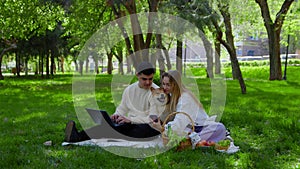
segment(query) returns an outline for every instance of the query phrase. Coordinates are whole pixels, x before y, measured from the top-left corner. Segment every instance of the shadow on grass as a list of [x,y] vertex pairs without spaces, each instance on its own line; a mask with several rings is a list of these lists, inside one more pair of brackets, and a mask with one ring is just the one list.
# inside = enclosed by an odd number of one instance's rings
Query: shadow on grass
[[247,88],[249,92],[245,96],[237,93],[230,93],[228,97],[226,108],[222,120],[227,127],[231,128],[232,132],[237,144],[241,147],[241,154],[249,154],[249,166],[252,168],[280,168],[280,166],[292,166],[292,162],[297,164],[297,155],[299,152],[299,144],[300,136],[298,131],[300,130],[299,124],[300,114],[298,113],[300,101],[296,99],[300,94],[295,87],[290,84],[286,86],[284,91],[281,86],[285,86],[285,82],[268,82],[259,84],[247,81]]
[[[68,120],[76,120],[72,95],[72,75],[57,76],[53,79],[15,78],[8,78],[0,83],[0,93],[1,97],[0,108],[0,128],[2,129],[0,147],[1,159],[0,166],[7,168],[11,167],[44,168],[66,168],[83,166],[87,168],[99,168],[99,162],[102,167],[113,168],[117,166],[124,168],[181,168],[185,167],[198,168],[291,168],[298,159],[300,141],[299,130],[299,109],[300,101],[296,99],[300,96],[298,82],[260,82],[246,81],[248,92],[245,96],[240,93],[239,87],[236,81],[228,81],[227,101],[222,120],[226,127],[230,128],[236,143],[242,149],[238,153],[231,155],[224,154],[213,151],[191,150],[177,152],[173,149],[159,155],[139,160],[116,156],[98,147],[79,147],[75,146],[65,147],[61,146],[64,136],[64,128]],[[96,76],[96,99],[101,101],[98,106],[112,113],[115,109],[110,91],[111,76]],[[204,106],[206,107],[210,105],[209,80],[205,79],[198,79],[199,87]],[[49,139],[54,143],[48,147],[42,144]],[[281,86],[285,86],[284,91]]]

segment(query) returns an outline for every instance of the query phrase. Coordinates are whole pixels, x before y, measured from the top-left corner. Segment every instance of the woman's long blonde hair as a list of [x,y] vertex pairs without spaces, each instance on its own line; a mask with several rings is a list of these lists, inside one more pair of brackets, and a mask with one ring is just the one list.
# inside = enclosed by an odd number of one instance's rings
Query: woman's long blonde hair
[[164,72],[162,75],[161,79],[165,78],[163,77],[168,77],[172,89],[171,98],[169,103],[167,106],[167,111],[170,113],[176,111],[176,107],[178,103],[178,101],[184,91],[191,95],[194,100],[199,106],[201,108],[203,108],[202,104],[199,101],[192,93],[192,92],[187,89],[182,82],[181,75],[179,71],[175,70],[169,70],[168,72]]

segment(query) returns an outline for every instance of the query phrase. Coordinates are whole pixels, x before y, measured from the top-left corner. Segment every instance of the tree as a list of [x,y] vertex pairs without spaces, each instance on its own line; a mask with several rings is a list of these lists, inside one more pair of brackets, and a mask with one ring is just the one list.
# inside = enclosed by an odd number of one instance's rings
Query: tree
[[[123,20],[119,18],[126,16],[125,10],[122,9],[120,3],[115,3],[112,1],[106,1],[108,2],[107,4],[111,7],[115,17],[115,19],[121,32],[124,39],[127,51],[127,53],[129,56],[133,54],[133,51],[131,43],[130,38],[128,35],[128,33],[124,26]],[[124,60],[118,57],[117,58],[119,61],[119,66],[124,64],[121,62],[120,61],[123,61]],[[131,72],[131,66],[127,66],[127,73]],[[126,61],[129,62],[129,59]],[[129,63],[128,65],[130,65]]]
[[[111,19],[111,11],[106,4],[106,0],[87,0],[83,1],[70,1],[73,2],[66,7],[67,14],[66,15],[66,20],[62,24],[65,30],[63,37],[67,40],[67,47],[68,53],[72,54],[73,59],[72,59],[75,64],[76,70],[83,74],[83,65],[86,58],[77,58],[81,50],[85,44],[99,28],[108,23]],[[82,59],[78,63],[78,59]]]
[[272,80],[282,80],[282,70],[281,66],[280,49],[280,41],[281,37],[280,37],[283,24],[288,11],[291,5],[294,1],[295,0],[285,0],[281,6],[280,10],[277,13],[274,21],[272,20],[270,11],[269,6],[267,0],[255,0],[255,1],[259,6],[261,10],[261,14],[263,18],[264,22],[264,25],[267,31],[269,42],[269,49],[270,71],[270,75],[269,79]]
[[0,46],[3,46],[1,50],[2,50],[0,54],[0,80],[3,80],[4,78],[4,76],[2,74],[2,60],[5,53],[13,49],[16,49],[17,47],[15,41],[11,40],[0,39],[2,40],[1,44],[3,44]]
[[[26,30],[28,30],[32,29],[31,24],[27,23],[25,18],[26,16],[28,21],[29,16],[29,11],[27,11],[27,9],[31,9],[33,8],[32,3],[25,3],[22,1],[12,2],[14,1],[6,1],[1,5],[0,10],[1,19],[2,18],[0,23],[1,31],[1,41],[0,64],[1,65],[4,54],[10,50],[17,48],[17,39],[21,38],[25,38]],[[0,80],[4,79],[2,72],[0,69]],[[16,9],[26,9],[24,10],[18,10]],[[18,23],[19,20],[22,23]]]
[[[213,16],[216,21],[218,16],[219,15],[213,15],[212,12],[210,5],[209,7],[209,2],[206,0],[197,0],[199,1],[194,1],[188,6],[186,7],[191,8],[183,15],[188,16],[188,20],[189,20],[196,25],[199,30],[199,36],[200,36],[204,46],[206,52],[207,64],[206,73],[207,71],[207,77],[214,78],[214,74],[213,70],[214,68],[213,55],[213,46],[209,39],[210,36],[211,38],[210,32],[215,32],[215,30],[211,21],[211,20]],[[219,53],[215,55],[215,60],[216,66],[218,65],[220,66],[219,60],[220,53]],[[216,70],[219,68],[214,69]],[[220,70],[219,72],[216,73],[220,73]]]
[[[133,66],[136,67],[138,63],[144,60],[149,62],[149,55],[148,50],[143,50],[145,49],[149,49],[151,44],[152,38],[152,34],[153,30],[152,29],[153,21],[152,19],[153,17],[150,12],[148,19],[148,28],[147,33],[143,32],[142,31],[141,24],[140,22],[137,14],[139,5],[146,4],[142,1],[140,1],[137,4],[135,0],[122,0],[118,1],[108,0],[107,2],[110,7],[112,7],[114,13],[116,18],[114,19],[118,19],[123,16],[126,16],[126,13],[130,15],[130,19],[132,35],[133,43],[133,49],[135,53],[131,53],[132,49],[131,44],[128,37],[128,33],[124,31],[123,24],[121,20],[117,20],[118,25],[123,34],[124,39],[125,38],[127,49],[129,53],[129,54],[133,54],[135,57],[134,56]],[[148,3],[149,8],[148,11],[151,12],[157,12],[159,0],[149,0]],[[123,6],[126,10],[126,12],[122,9]],[[144,37],[144,33],[145,35],[145,40]]]
[[218,4],[218,7],[224,19],[225,29],[226,41],[222,40],[224,39],[219,39],[219,40],[223,46],[224,45],[228,52],[230,56],[230,58],[232,65],[232,71],[233,77],[234,79],[238,79],[240,84],[242,94],[245,94],[246,92],[246,86],[244,81],[242,75],[237,58],[236,52],[234,44],[234,40],[232,28],[231,23],[231,17],[229,13],[229,3],[221,0]]
[[[220,50],[220,44],[222,44],[227,50],[229,54],[231,62],[232,70],[232,75],[234,79],[238,79],[239,81],[242,93],[245,94],[246,92],[246,86],[244,82],[237,58],[236,51],[234,44],[234,39],[231,20],[231,16],[229,10],[230,5],[228,1],[218,0],[216,2],[217,6],[214,10],[213,7],[214,3],[210,2],[206,0],[198,0],[184,5],[183,1],[178,5],[179,1],[173,2],[178,7],[185,7],[179,10],[181,16],[194,23],[200,31],[207,34],[207,30],[212,31],[213,33],[216,46],[215,47],[217,51],[216,61],[220,64],[220,58],[219,60]],[[212,45],[207,39],[203,33],[199,33],[201,38],[204,43],[205,51],[206,49],[207,63],[207,70],[208,76],[212,78],[214,77],[213,72],[213,58]],[[222,16],[224,23],[224,29],[219,25],[219,21]],[[223,30],[225,30],[226,40],[223,39]],[[219,11],[218,13],[216,9]]]
[[[295,53],[297,49],[300,49],[300,42],[299,44],[300,36],[300,24],[299,20],[300,10],[300,3],[293,3],[290,9],[290,12],[288,12],[287,17],[286,21],[285,19],[285,23],[283,26],[283,30],[281,34],[282,40],[281,42],[286,46],[288,45],[290,49],[288,50],[292,53]],[[288,37],[290,37],[290,41],[287,40]]]
[[[178,1],[170,0],[172,1],[167,1],[163,3],[160,9],[162,11],[166,13],[170,13],[173,15],[177,16],[179,17],[175,19],[177,20],[177,19],[181,20],[181,18],[182,18],[191,22],[195,21],[190,17],[191,13],[189,11],[188,5],[186,0],[176,0]],[[183,51],[184,47],[187,47],[186,44],[183,44],[185,31],[186,31],[186,25],[184,25],[188,22],[180,23],[180,25],[176,22],[177,23],[174,23],[179,25],[172,25],[170,28],[171,30],[177,32],[175,33],[176,45],[176,70],[177,70],[181,73],[182,73]]]
[[[27,40],[34,36],[37,36],[45,34],[47,30],[52,30],[57,26],[57,21],[61,20],[63,14],[63,10],[57,5],[50,2],[41,3],[39,0],[21,0],[17,1],[6,1],[1,5],[0,10],[0,14],[2,18],[0,24],[1,29],[1,33],[0,37],[1,39],[0,43],[3,48],[1,48],[0,62],[2,62],[2,58],[5,53],[11,49],[16,48],[19,40]],[[0,79],[4,79],[1,70],[0,72]]]

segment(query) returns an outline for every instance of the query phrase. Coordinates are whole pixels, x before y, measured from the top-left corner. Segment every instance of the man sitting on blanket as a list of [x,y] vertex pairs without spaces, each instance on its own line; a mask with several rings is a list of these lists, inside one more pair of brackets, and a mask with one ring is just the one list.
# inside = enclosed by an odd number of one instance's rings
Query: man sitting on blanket
[[108,138],[116,138],[130,140],[141,140],[141,138],[145,138],[152,139],[150,138],[160,134],[161,133],[149,126],[149,113],[150,103],[151,87],[158,88],[158,86],[153,83],[153,77],[155,73],[155,69],[150,62],[141,62],[137,68],[137,75],[138,81],[128,86],[123,92],[121,104],[117,108],[115,112],[111,117],[113,121],[119,124],[125,124],[123,125],[117,126],[113,129],[109,126],[105,124],[98,125],[88,129],[78,132],[75,126],[75,122],[71,121],[67,123],[65,131],[65,142],[77,142],[91,139]]

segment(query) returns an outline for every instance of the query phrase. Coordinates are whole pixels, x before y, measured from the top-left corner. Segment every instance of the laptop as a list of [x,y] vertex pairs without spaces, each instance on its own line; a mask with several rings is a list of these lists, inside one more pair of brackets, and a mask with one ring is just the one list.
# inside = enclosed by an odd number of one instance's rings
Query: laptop
[[112,121],[110,117],[106,111],[102,110],[98,110],[87,108],[86,109],[86,110],[89,114],[93,120],[96,124],[102,124],[102,120],[104,119],[111,127],[116,127],[121,125],[125,125],[123,124],[118,124]]

